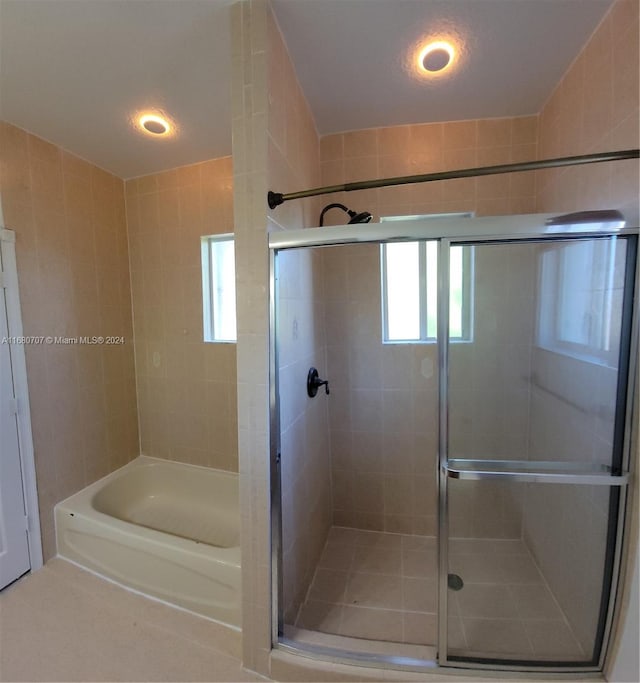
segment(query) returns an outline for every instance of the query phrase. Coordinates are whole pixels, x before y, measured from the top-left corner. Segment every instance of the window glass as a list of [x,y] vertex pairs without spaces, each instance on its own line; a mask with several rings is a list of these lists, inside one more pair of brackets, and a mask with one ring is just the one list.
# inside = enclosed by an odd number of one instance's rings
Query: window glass
[[419,242],[407,242],[386,245],[384,257],[385,262],[387,313],[387,336],[389,340],[420,340],[420,291]]
[[212,342],[227,342],[236,341],[235,256],[233,235],[217,235],[202,238],[202,261],[204,341]]
[[540,261],[540,293],[538,315],[538,343],[541,347],[567,354],[582,359],[614,364],[618,341],[611,328],[612,317],[621,304],[621,289],[616,281],[622,268],[617,268],[616,261],[623,261],[625,245],[613,238],[553,244],[541,250]]
[[[438,242],[429,241],[381,244],[382,281],[382,311],[385,342],[432,342],[437,339],[438,263]],[[473,246],[452,246],[450,252],[450,339],[458,341],[470,341],[472,336],[472,268]]]

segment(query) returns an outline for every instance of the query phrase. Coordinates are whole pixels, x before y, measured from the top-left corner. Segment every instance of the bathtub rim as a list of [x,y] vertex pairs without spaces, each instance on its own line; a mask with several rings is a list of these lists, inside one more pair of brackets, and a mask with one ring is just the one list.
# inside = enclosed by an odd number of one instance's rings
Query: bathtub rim
[[[54,517],[56,548],[56,557],[134,594],[199,617],[220,629],[221,638],[239,657],[241,649],[242,618],[240,597],[240,611],[234,616],[226,617],[207,613],[156,594],[154,590],[147,590],[109,573],[108,568],[104,571],[89,558],[87,562],[74,554],[78,552],[63,539],[67,531],[81,531],[86,524],[92,526],[100,537],[105,531],[107,538],[113,534],[126,546],[130,546],[131,541],[143,537],[145,544],[150,544],[163,552],[163,547],[184,557],[191,556],[199,563],[204,562],[218,564],[237,574],[237,595],[241,596],[241,546],[219,547],[177,536],[165,531],[160,531],[120,519],[98,511],[92,505],[92,499],[96,492],[113,481],[133,470],[157,464],[165,468],[169,467],[205,470],[214,476],[219,474],[239,480],[238,473],[225,471],[140,455],[130,462],[68,497],[54,506]],[[70,516],[76,520],[65,521]]]

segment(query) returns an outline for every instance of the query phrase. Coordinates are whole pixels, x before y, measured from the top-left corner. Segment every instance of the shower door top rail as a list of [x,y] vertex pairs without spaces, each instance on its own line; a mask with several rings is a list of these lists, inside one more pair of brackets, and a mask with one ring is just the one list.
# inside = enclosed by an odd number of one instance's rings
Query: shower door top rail
[[279,250],[312,247],[332,246],[340,244],[448,239],[454,241],[488,241],[509,239],[557,239],[563,236],[579,237],[612,236],[638,233],[638,228],[626,228],[624,220],[595,220],[591,224],[578,221],[574,223],[557,223],[558,214],[533,214],[474,218],[448,217],[386,221],[382,223],[359,224],[274,232],[269,234],[269,248]]

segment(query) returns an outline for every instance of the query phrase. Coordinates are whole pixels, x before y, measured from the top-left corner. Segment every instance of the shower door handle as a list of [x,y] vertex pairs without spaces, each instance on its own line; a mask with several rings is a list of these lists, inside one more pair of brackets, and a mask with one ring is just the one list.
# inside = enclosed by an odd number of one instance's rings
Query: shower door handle
[[448,478],[466,481],[493,480],[499,480],[526,483],[571,484],[617,486],[627,486],[629,474],[612,475],[606,466],[601,468],[589,468],[576,464],[554,461],[537,462],[515,461],[492,461],[453,459],[443,465],[443,469]]

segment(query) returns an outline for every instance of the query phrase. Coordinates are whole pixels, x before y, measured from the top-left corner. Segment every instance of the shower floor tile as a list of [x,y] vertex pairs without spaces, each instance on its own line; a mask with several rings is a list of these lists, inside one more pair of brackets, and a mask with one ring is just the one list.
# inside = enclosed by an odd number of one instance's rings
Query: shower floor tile
[[437,598],[437,546],[435,537],[409,536],[339,527],[332,527],[304,603],[300,608],[295,626],[342,636],[424,645],[435,644],[437,622],[436,612]]
[[[301,606],[294,626],[335,635],[419,645],[435,645],[437,634],[437,541],[435,537],[402,535],[338,527],[332,527],[305,600]],[[450,539],[450,571],[459,575],[465,583],[460,591],[448,590],[449,644],[452,654],[488,656],[511,656],[532,659],[558,658],[581,659],[584,655],[559,606],[525,544],[518,539]]]

